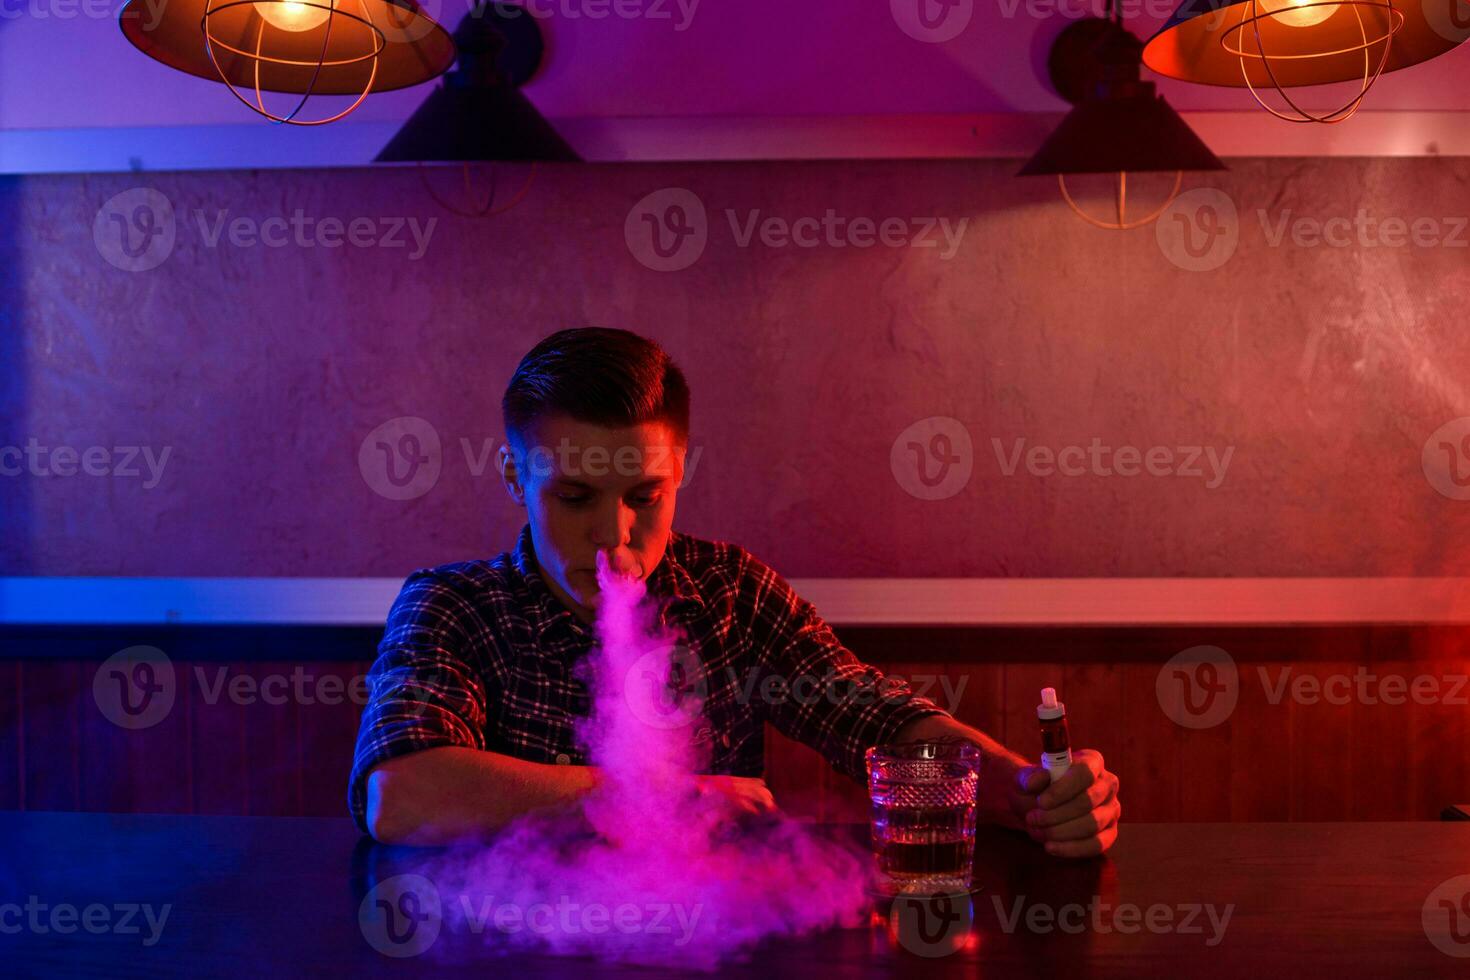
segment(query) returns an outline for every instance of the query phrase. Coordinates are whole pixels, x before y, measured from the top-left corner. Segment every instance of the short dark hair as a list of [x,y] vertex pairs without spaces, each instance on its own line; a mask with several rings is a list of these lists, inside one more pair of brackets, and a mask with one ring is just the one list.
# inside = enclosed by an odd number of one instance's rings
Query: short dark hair
[[522,447],[525,434],[544,416],[562,414],[582,422],[618,429],[661,420],[669,424],[683,442],[688,440],[690,395],[685,376],[666,351],[655,342],[630,331],[615,328],[585,327],[557,331],[536,344],[520,361],[501,399],[506,436]]

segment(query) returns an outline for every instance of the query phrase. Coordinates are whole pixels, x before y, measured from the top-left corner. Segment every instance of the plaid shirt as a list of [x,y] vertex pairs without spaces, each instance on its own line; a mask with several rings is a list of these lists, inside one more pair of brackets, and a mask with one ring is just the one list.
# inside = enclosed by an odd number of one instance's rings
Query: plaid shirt
[[[551,593],[537,568],[529,526],[522,529],[515,549],[492,558],[416,570],[407,579],[390,612],[369,680],[371,695],[361,719],[349,789],[349,810],[365,831],[365,784],[369,770],[390,758],[437,746],[464,746],[542,763],[587,764],[586,747],[575,738],[574,723],[590,713],[590,693],[577,668],[594,644],[594,634]],[[913,695],[907,684],[858,661],[817,614],[778,574],[737,545],[700,539],[673,532],[664,557],[648,579],[648,592],[660,600],[660,621],[676,630],[703,669],[704,706],[690,737],[709,746],[707,773],[760,777],[764,771],[763,721],[818,751],[840,772],[863,780],[866,748],[889,741],[907,721],[942,712],[933,702]]]

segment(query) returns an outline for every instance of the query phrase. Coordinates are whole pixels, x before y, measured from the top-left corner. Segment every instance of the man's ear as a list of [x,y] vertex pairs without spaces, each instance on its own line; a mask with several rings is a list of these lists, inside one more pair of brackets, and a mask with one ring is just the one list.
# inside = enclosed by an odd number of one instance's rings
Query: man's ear
[[517,505],[522,506],[526,505],[525,491],[517,465],[514,452],[507,444],[501,444],[497,451],[497,467],[506,491]]

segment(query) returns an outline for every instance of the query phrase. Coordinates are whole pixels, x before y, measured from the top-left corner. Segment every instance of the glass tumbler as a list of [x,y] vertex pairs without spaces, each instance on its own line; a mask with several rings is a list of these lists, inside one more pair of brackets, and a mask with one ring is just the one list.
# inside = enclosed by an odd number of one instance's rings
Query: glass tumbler
[[888,884],[897,890],[928,889],[969,890],[973,866],[977,795],[981,753],[970,741],[956,739],[904,743],[870,748],[866,754],[871,804],[872,841],[878,865]]

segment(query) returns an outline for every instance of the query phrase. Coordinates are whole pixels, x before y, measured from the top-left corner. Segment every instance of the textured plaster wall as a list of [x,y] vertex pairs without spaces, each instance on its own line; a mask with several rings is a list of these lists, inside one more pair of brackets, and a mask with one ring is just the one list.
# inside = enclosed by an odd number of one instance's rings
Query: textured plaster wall
[[[677,528],[741,542],[789,576],[1339,576],[1470,574],[1470,501],[1457,500],[1454,477],[1470,470],[1459,430],[1431,434],[1470,411],[1470,231],[1470,162],[1454,159],[1233,161],[1230,173],[1191,176],[1186,187],[1216,187],[1237,212],[1196,194],[1155,226],[1119,234],[1094,230],[1068,213],[1049,182],[1013,179],[1014,163],[987,161],[577,166],[541,167],[523,201],[501,215],[466,219],[440,207],[422,181],[450,200],[466,193],[457,170],[384,169],[35,177],[0,184],[0,330],[0,447],[104,447],[114,469],[131,445],[169,456],[152,488],[146,455],[133,461],[141,476],[61,476],[66,456],[0,479],[0,575],[397,576],[417,567],[503,550],[523,519],[476,456],[500,438],[498,399],[517,357],[545,332],[582,323],[626,326],[659,338],[685,367],[695,392],[693,446],[702,454],[680,501]],[[821,217],[967,220],[955,254],[935,230],[936,247],[780,247],[737,239],[750,219]],[[1204,477],[1045,473],[1045,465],[1005,472],[1018,438],[1030,446],[1172,447],[1175,467],[1197,446],[1232,455],[1217,487]],[[434,486],[412,500],[389,499],[366,437],[399,416],[423,418],[441,443]],[[664,188],[687,188],[705,211],[705,248],[684,270],[657,271],[637,202]],[[401,246],[231,244],[228,221],[252,227],[300,213],[307,220],[369,218],[377,237],[402,219]],[[1431,220],[1442,244],[1384,244],[1384,219]],[[130,272],[119,229],[137,251],[171,223],[174,241],[156,268]],[[908,442],[952,456],[950,476],[928,459],[941,499],[926,499]],[[1348,245],[1316,244],[1298,218],[1356,220]],[[504,203],[527,175],[526,168],[501,168],[496,192]],[[899,434],[933,415],[956,419],[956,426]],[[420,258],[407,221],[431,231]],[[470,189],[484,193],[490,172],[475,170]]]

